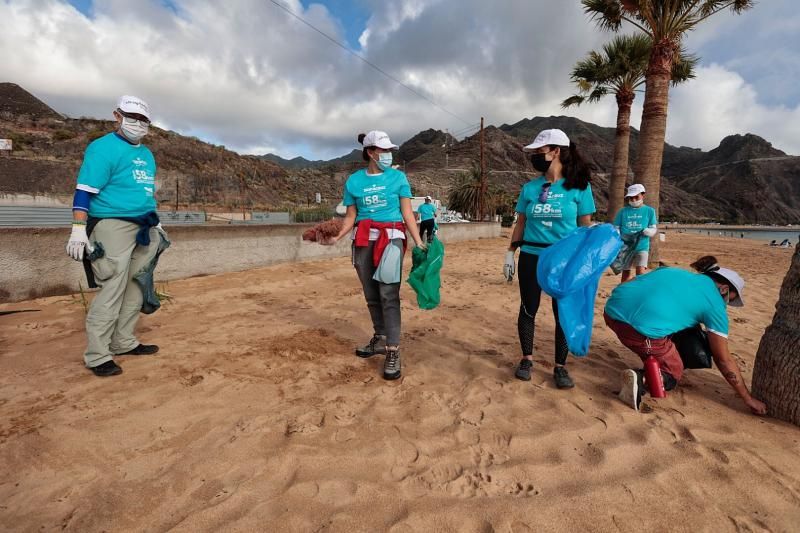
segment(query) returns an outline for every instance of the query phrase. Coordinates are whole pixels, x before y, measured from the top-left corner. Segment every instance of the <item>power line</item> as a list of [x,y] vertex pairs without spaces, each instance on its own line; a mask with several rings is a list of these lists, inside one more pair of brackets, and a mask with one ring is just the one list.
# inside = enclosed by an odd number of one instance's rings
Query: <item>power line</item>
[[442,111],[466,124],[470,124],[470,122],[451,112],[419,92],[383,70],[373,63],[344,44],[324,32],[303,18],[293,12],[287,7],[275,0],[268,0],[273,4],[312,29],[327,39],[346,51],[359,59],[386,77],[395,82]]

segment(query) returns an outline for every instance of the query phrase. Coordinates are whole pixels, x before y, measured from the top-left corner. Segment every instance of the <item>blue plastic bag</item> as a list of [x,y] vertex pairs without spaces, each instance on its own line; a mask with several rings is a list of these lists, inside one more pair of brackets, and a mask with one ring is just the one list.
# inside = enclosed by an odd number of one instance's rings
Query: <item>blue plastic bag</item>
[[587,355],[591,339],[593,322],[594,302],[600,278],[605,270],[616,258],[622,245],[620,234],[612,224],[601,224],[595,226],[578,228],[556,243],[542,251],[539,257],[537,272],[538,281],[543,291],[557,300],[560,324],[565,334],[570,352],[577,356]]

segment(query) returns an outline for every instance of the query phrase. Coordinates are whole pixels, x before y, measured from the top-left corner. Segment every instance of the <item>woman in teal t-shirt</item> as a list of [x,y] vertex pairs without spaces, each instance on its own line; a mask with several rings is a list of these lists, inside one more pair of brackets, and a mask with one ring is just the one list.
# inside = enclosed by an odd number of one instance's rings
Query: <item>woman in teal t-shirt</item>
[[[400,274],[407,230],[417,246],[425,247],[419,234],[411,204],[412,193],[406,174],[392,167],[392,150],[398,148],[384,131],[372,131],[367,134],[359,134],[358,141],[364,146],[362,156],[369,166],[350,175],[344,186],[344,204],[347,209],[342,229],[330,244],[334,244],[353,230],[353,264],[361,282],[374,330],[373,338],[366,345],[355,350],[357,356],[364,358],[385,353],[383,379],[392,380],[401,378],[400,345],[401,323],[400,298]],[[396,275],[397,279],[386,280],[384,270]]]
[[647,269],[649,257],[650,240],[657,232],[657,218],[655,210],[651,207],[644,204],[645,187],[640,184],[634,184],[627,188],[626,199],[628,205],[621,208],[614,219],[613,224],[619,230],[624,241],[631,244],[638,239],[635,249],[635,253],[631,255],[627,263],[623,265],[622,278],[623,283],[631,279],[634,267],[637,276],[644,274]]
[[[515,249],[521,248],[518,266],[521,303],[518,318],[518,332],[522,353],[522,358],[515,373],[516,378],[527,381],[531,378],[535,318],[540,304],[541,290],[536,274],[539,254],[546,247],[558,241],[579,226],[591,225],[591,215],[596,211],[590,183],[591,176],[588,166],[563,131],[555,129],[541,131],[532,143],[525,147],[525,151],[532,152],[531,159],[534,169],[544,174],[523,186],[516,208],[518,218],[506,256],[504,272],[509,281],[513,278]],[[554,378],[557,388],[573,388],[574,384],[565,367],[568,351],[565,335],[559,324],[557,305],[554,299],[552,305],[556,323],[555,336],[555,359]]]
[[[719,267],[714,256],[704,256],[690,266],[700,273],[693,273],[679,268],[663,267],[615,287],[606,303],[604,317],[606,323],[623,344],[639,356],[643,362],[652,355],[658,362],[665,390],[673,390],[680,381],[684,370],[683,361],[672,339],[673,334],[701,324],[706,327],[711,354],[720,372],[754,414],[763,415],[767,409],[765,404],[750,395],[735,359],[731,356],[728,345],[729,324],[726,305],[743,307],[744,281],[734,270]],[[622,386],[618,397],[638,412],[644,388],[644,370],[625,369],[622,375]]]

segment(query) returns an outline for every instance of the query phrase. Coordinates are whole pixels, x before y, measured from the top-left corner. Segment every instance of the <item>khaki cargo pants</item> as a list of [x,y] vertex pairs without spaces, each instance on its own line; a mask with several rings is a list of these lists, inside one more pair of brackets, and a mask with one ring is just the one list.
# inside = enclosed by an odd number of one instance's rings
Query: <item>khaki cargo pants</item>
[[86,320],[88,344],[84,357],[87,368],[95,367],[111,360],[113,355],[126,352],[138,346],[134,331],[143,301],[143,294],[138,284],[133,280],[133,276],[152,261],[157,251],[159,242],[158,230],[150,228],[151,243],[147,247],[136,244],[136,235],[140,228],[136,224],[115,219],[103,219],[94,228],[90,240],[101,243],[105,251],[105,256],[93,262],[92,267],[97,284],[101,286],[91,304]]

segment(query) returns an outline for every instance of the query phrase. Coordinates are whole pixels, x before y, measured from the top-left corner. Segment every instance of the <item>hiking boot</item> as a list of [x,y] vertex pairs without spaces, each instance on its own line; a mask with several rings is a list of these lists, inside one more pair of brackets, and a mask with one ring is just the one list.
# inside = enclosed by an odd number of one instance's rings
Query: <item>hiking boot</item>
[[400,349],[392,349],[390,350],[386,350],[386,355],[384,363],[383,378],[387,380],[394,380],[401,377],[401,372]]
[[90,367],[90,369],[96,376],[103,377],[107,377],[123,373],[123,369],[119,366],[112,360],[111,360],[94,367]]
[[569,389],[574,387],[574,383],[569,374],[566,368],[562,366],[556,366],[554,369],[554,380],[556,385],[558,389]]
[[515,377],[520,380],[529,381],[531,380],[531,370],[533,365],[533,361],[523,358],[520,362],[515,372]]
[[382,335],[374,335],[367,345],[356,348],[355,353],[358,357],[367,358],[377,354],[386,354],[386,337]]
[[131,350],[115,355],[121,355],[119,356],[128,355],[151,355],[156,353],[159,351],[159,347],[156,345],[149,345],[139,344]]
[[644,393],[643,381],[642,374],[632,369],[625,369],[621,375],[621,389],[618,396],[621,401],[638,412],[640,409],[641,399]]

